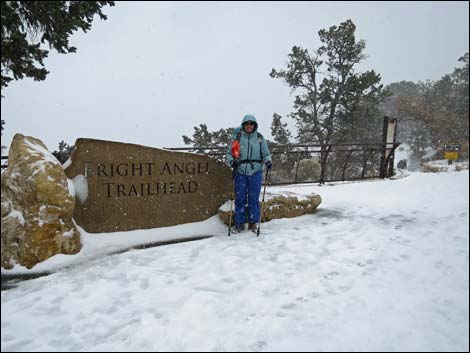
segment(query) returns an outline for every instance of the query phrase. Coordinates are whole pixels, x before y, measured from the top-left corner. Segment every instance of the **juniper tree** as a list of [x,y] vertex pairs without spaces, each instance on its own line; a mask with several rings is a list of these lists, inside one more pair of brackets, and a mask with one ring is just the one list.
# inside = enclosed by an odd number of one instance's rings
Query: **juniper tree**
[[[200,124],[199,127],[194,127],[194,132],[191,139],[185,135],[182,136],[183,140],[186,145],[191,145],[195,148],[197,153],[203,153],[212,154],[223,153],[226,151],[222,151],[218,148],[223,147],[227,147],[229,144],[234,130],[233,128],[221,129],[212,132],[208,131],[207,124]],[[215,159],[222,160],[223,158],[222,154]],[[210,150],[203,150],[208,148]]]
[[271,135],[273,136],[274,142],[281,145],[285,145],[289,144],[292,137],[291,133],[287,127],[287,123],[283,123],[281,122],[282,116],[274,112],[273,119],[271,126]]
[[275,183],[288,182],[292,180],[292,170],[295,166],[296,161],[301,157],[298,155],[291,154],[292,148],[289,144],[291,143],[292,135],[286,124],[282,122],[282,116],[276,113],[274,113],[271,125],[271,134],[273,137],[273,142],[268,143],[271,153],[275,151],[280,153],[272,154],[273,163],[276,167],[271,172],[271,181]]

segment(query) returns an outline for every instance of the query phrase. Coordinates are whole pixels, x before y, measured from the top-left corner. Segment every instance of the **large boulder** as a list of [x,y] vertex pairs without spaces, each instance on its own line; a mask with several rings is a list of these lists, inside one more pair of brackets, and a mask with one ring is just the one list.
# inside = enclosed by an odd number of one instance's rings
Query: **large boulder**
[[[306,214],[313,214],[316,210],[322,201],[320,195],[313,193],[309,195],[301,195],[290,192],[285,192],[281,193],[266,193],[265,198],[265,202],[263,206],[262,223],[273,219],[297,217]],[[230,210],[230,202],[226,202],[219,210],[219,216],[225,224],[229,224]],[[234,204],[232,209],[234,212]],[[232,218],[232,224],[233,222],[233,216]]]
[[75,202],[74,193],[69,191],[68,181],[60,163],[47,149],[41,141],[32,137],[15,134],[9,151],[8,166],[1,179],[1,266],[7,269],[12,268],[15,263],[31,268],[36,264],[56,254],[75,254],[81,249],[80,235],[72,220]]

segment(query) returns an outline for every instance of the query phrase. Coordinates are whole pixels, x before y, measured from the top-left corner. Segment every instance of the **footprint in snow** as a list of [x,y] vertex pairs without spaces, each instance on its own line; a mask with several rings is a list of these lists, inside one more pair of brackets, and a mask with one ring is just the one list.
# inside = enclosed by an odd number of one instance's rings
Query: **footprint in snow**
[[332,271],[328,273],[324,273],[323,275],[325,279],[330,280],[339,275],[340,273],[336,271]]
[[149,285],[149,280],[147,279],[143,279],[142,281],[141,279],[140,288],[141,290],[145,290],[145,289],[149,288],[150,284]]
[[297,297],[296,300],[302,302],[306,302],[310,301],[308,299],[301,296],[302,297]]
[[295,303],[289,303],[287,304],[283,305],[282,304],[281,309],[289,310],[293,309],[296,305]]
[[250,351],[257,352],[262,351],[266,346],[268,344],[264,341],[257,341],[249,346],[250,350]]

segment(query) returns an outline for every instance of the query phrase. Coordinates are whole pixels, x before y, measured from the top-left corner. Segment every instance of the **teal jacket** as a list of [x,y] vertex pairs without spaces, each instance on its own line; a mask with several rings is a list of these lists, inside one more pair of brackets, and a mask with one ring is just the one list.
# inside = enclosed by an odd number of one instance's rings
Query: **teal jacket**
[[[233,159],[231,152],[232,143],[236,139],[239,132],[241,131],[240,138],[240,156],[239,160],[241,163],[237,168],[236,172],[245,175],[252,175],[262,170],[263,165],[267,161],[272,161],[268,146],[264,137],[257,132],[258,126],[256,119],[253,115],[249,114],[243,118],[241,125],[234,130],[228,150],[226,154],[227,163],[230,167],[230,164]],[[243,125],[246,121],[252,121],[256,123],[252,133],[244,132]],[[242,162],[247,160],[258,161],[260,162]]]

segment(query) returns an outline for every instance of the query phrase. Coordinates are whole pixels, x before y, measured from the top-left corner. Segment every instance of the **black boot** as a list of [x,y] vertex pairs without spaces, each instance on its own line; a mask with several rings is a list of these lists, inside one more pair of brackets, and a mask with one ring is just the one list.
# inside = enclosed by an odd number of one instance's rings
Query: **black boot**
[[258,230],[257,223],[249,223],[248,229],[255,233],[257,233],[257,228]]
[[232,233],[235,234],[242,233],[240,232],[244,231],[244,225],[235,225],[233,229],[232,228]]

